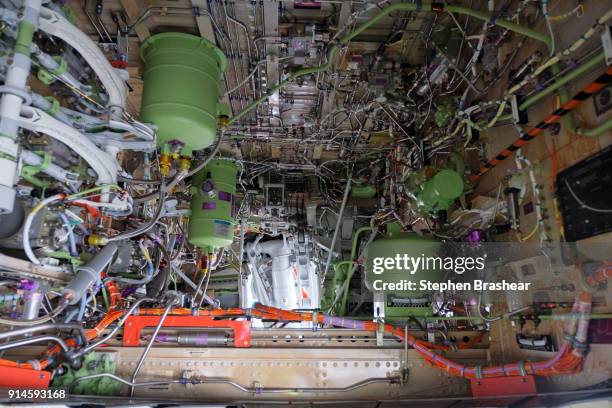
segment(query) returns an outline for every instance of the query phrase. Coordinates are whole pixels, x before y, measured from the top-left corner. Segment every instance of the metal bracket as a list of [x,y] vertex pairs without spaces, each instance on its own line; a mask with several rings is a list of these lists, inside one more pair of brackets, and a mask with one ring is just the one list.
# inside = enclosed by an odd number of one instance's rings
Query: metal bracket
[[605,57],[606,65],[608,66],[612,65],[612,34],[610,25],[605,25],[602,30],[601,39]]

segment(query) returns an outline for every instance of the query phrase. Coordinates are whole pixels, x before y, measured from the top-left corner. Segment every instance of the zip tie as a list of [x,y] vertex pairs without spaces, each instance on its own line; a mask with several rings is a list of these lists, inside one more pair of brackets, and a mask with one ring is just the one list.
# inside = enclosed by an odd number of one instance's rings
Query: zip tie
[[525,377],[527,374],[524,364],[524,361],[520,361],[517,363],[518,367],[518,368],[522,377]]
[[588,343],[579,341],[578,340],[574,340],[573,345],[572,343],[574,349],[581,350],[588,350],[589,346],[588,347]]
[[564,333],[563,338],[566,342],[571,343],[569,344],[573,343],[575,336],[570,334]]

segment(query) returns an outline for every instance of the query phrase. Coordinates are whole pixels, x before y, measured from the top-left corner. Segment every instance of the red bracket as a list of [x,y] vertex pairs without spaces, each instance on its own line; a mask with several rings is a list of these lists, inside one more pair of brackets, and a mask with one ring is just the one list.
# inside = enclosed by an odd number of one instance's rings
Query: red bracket
[[488,407],[495,406],[508,406],[521,399],[528,396],[535,396],[537,393],[535,380],[533,375],[528,375],[524,376],[496,377],[470,380],[471,384],[472,394],[475,399],[474,406],[484,406]]
[[[179,315],[177,316],[167,316],[161,327],[187,327],[210,328],[219,328],[228,329],[233,332],[234,340],[234,346],[238,348],[250,348],[251,322],[247,320],[238,321],[224,320],[216,320],[207,316],[189,316]],[[131,316],[125,321],[123,336],[123,346],[140,346],[141,331],[146,327],[156,327],[160,320],[161,316]]]

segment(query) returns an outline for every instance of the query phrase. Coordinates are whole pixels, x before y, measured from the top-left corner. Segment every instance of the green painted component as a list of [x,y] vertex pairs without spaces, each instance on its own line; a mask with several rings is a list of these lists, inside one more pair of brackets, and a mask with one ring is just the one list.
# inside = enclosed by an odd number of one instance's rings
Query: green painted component
[[73,257],[69,252],[65,251],[55,251],[48,254],[48,257],[52,258],[63,259],[69,260],[73,267],[76,267],[84,264],[86,262],[77,257]]
[[[417,288],[420,280],[426,280],[434,282],[442,282],[447,274],[444,270],[418,270],[413,274],[403,269],[385,269],[382,274],[373,274],[373,267],[374,259],[378,257],[387,258],[395,258],[399,254],[403,259],[404,253],[410,257],[435,256],[440,247],[440,242],[434,239],[417,235],[413,233],[400,233],[394,232],[384,238],[376,240],[369,245],[365,259],[366,275],[366,286],[373,291],[373,282],[378,279],[384,282],[395,283],[403,280],[414,282]],[[385,305],[385,318],[406,318],[410,316],[421,317],[430,316],[432,312],[431,303],[431,293],[418,290],[407,291],[384,291]]]
[[31,46],[33,38],[34,33],[36,29],[34,25],[27,21],[21,21],[18,26],[18,32],[16,42],[14,48],[15,53],[19,53],[25,55],[29,57],[31,52]]
[[431,213],[435,213],[440,210],[447,210],[454,201],[461,196],[464,186],[463,178],[454,170],[445,169],[440,171],[434,176],[421,185],[421,190],[418,194],[419,206]]
[[233,241],[233,229],[234,225],[233,208],[235,199],[237,174],[239,169],[238,165],[233,161],[224,159],[213,159],[208,165],[194,176],[192,186],[191,214],[189,224],[189,241],[200,248],[210,251],[230,245]]
[[54,56],[53,58],[58,64],[57,68],[51,70],[52,73],[58,76],[63,75],[67,70],[68,66],[67,62],[63,57],[58,55],[59,56]]
[[43,161],[40,165],[36,166],[32,166],[28,165],[23,166],[20,174],[23,179],[27,181],[31,184],[37,187],[44,188],[48,187],[51,183],[48,181],[39,179],[36,175],[42,171],[48,168],[51,163],[52,159],[51,155],[45,152],[35,152],[43,157]]
[[[70,369],[63,375],[55,377],[52,382],[52,387],[64,388],[68,388],[75,379],[89,375],[104,373],[109,373],[114,374],[116,369],[116,353],[112,352],[93,352],[85,355],[81,369],[76,370]],[[84,395],[113,396],[119,394],[122,384],[108,377],[101,377],[93,379],[80,381],[71,387],[71,394]]]
[[60,109],[60,104],[58,100],[51,96],[48,96],[44,98],[47,99],[50,103],[51,101],[51,108],[46,112],[52,115],[54,115],[58,113]]
[[37,77],[43,84],[48,85],[49,85],[55,81],[55,77],[48,71],[43,68],[39,68],[38,72],[37,73]]
[[158,129],[158,144],[163,145],[171,141],[181,141],[184,145],[183,153],[191,154],[192,150],[202,149],[212,144],[216,136],[219,108],[218,100],[220,78],[227,65],[227,61],[221,50],[208,40],[184,33],[161,33],[148,38],[140,48],[140,55],[145,64],[144,83],[140,120],[156,125]]
[[376,188],[371,185],[354,185],[351,189],[351,197],[356,198],[371,198],[375,196],[376,194]]

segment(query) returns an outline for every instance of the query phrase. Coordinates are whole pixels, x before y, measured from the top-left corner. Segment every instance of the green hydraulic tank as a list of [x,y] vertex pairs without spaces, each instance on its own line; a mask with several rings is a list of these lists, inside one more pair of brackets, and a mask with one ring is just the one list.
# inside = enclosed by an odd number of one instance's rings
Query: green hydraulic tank
[[[440,242],[432,238],[420,236],[414,233],[403,233],[394,228],[389,233],[387,237],[373,241],[368,247],[365,259],[366,275],[366,287],[372,291],[381,286],[374,281],[392,283],[401,282],[402,280],[411,282],[417,288],[421,280],[436,282],[443,281],[446,275],[445,271],[431,264],[432,269],[420,268],[416,270],[404,269],[405,265],[399,270],[395,264],[392,268],[386,268],[383,261],[388,258],[395,259],[398,255],[403,259],[405,255],[411,258],[418,258],[435,257],[442,246]],[[432,314],[431,304],[432,300],[432,293],[416,289],[414,290],[383,290],[385,301],[385,316],[393,318],[403,318],[409,316],[427,316]],[[388,228],[395,227],[395,224],[389,224]]]
[[238,166],[234,161],[222,159],[213,159],[207,166],[195,175],[193,179],[192,190],[191,212],[189,224],[189,242],[210,253],[216,249],[228,246],[233,242],[233,230],[235,215],[235,200]]
[[163,146],[166,142],[179,141],[184,144],[183,153],[189,155],[194,150],[202,149],[212,144],[216,136],[218,119],[221,107],[218,102],[220,78],[227,65],[227,61],[221,50],[208,40],[188,34],[171,32],[158,34],[147,39],[140,48],[140,55],[145,64],[144,83],[140,116],[141,120],[156,125],[158,129],[158,145]]

